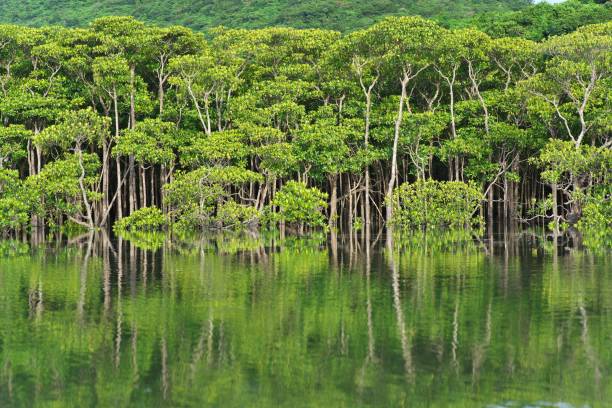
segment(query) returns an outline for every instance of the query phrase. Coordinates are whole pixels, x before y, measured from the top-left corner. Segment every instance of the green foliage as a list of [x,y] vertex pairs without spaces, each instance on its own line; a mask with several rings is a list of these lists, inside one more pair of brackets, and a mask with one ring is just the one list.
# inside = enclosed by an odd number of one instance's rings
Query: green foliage
[[[254,30],[218,27],[203,35],[181,26],[155,27],[129,16],[108,16],[94,20],[87,28],[0,26],[0,169],[17,169],[20,188],[2,193],[7,230],[22,230],[27,223],[51,227],[77,224],[88,229],[102,227],[142,207],[158,205],[175,225],[187,228],[255,226],[263,208],[266,219],[304,226],[320,226],[325,215],[340,232],[352,227],[368,230],[392,220],[392,200],[384,201],[396,186],[409,181],[433,179],[470,182],[475,190],[486,192],[491,204],[485,211],[494,217],[503,200],[504,219],[545,216],[572,223],[594,190],[610,184],[610,59],[612,27],[609,22],[587,26],[538,42],[516,37],[495,38],[459,22],[462,11],[503,10],[527,7],[529,2],[453,2],[453,18],[439,10],[433,14],[449,17],[446,26],[419,16],[403,16],[415,10],[435,8],[437,2],[385,3],[344,3],[328,11],[358,15],[365,7],[372,21],[387,15],[369,27],[344,35],[332,30],[276,27]],[[243,9],[272,10],[281,4],[256,1]],[[324,216],[319,201],[327,192],[330,208]],[[538,186],[542,181],[560,193],[554,196]],[[258,24],[254,15],[248,23],[235,20],[233,26]],[[307,202],[290,202],[289,197],[303,195]],[[298,205],[312,209],[309,219]],[[316,0],[306,2],[314,9],[322,4]],[[106,2],[97,2],[95,11],[102,11]],[[434,219],[431,224],[447,224],[451,221]],[[347,17],[341,29],[354,25]],[[305,188],[316,185],[317,195]],[[301,191],[292,181],[304,182]],[[220,1],[215,12],[228,5]],[[566,7],[583,7],[572,1]],[[87,7],[87,0],[74,7]],[[286,186],[277,198],[279,186]]]
[[505,0],[501,1],[489,0],[476,1],[472,0],[434,0],[425,2],[405,0],[392,2],[381,0],[366,2],[351,0],[333,6],[328,2],[320,0],[307,0],[296,3],[291,3],[285,0],[273,2],[260,0],[249,3],[227,0],[217,2],[177,0],[170,2],[155,0],[143,4],[129,1],[103,1],[85,0],[77,2],[61,2],[46,0],[29,0],[25,1],[7,0],[0,12],[0,21],[34,25],[60,24],[70,26],[83,26],[94,18],[109,15],[132,15],[142,20],[162,25],[179,24],[188,26],[195,29],[202,29],[221,25],[229,27],[256,28],[281,25],[302,28],[326,28],[344,31],[350,31],[370,25],[387,15],[420,15],[436,18],[450,23],[467,20],[476,13],[489,12],[507,12],[528,6],[530,2],[526,0]]
[[26,227],[30,220],[31,215],[39,209],[38,197],[36,195],[35,190],[30,189],[23,181],[19,179],[19,173],[15,170],[0,169],[0,233],[5,234],[12,231],[17,231]]
[[213,132],[209,137],[199,132],[181,151],[181,158],[182,162],[185,166],[196,167],[203,165],[217,166],[230,165],[244,165],[244,162],[249,152],[245,142],[245,137],[241,131],[232,130],[232,131]]
[[79,163],[79,157],[74,154],[67,154],[64,158],[52,162],[46,165],[39,174],[29,177],[26,182],[27,190],[37,194],[42,206],[41,215],[48,217],[48,221],[53,225],[64,216],[78,216],[84,212],[83,203],[83,193],[79,181],[81,174],[84,169],[83,187],[86,195],[91,201],[97,201],[102,197],[93,189],[98,180],[98,175],[100,164],[98,156],[94,154],[83,154],[83,169]]
[[27,257],[30,253],[30,247],[28,243],[19,240],[13,239],[4,239],[0,241],[0,256],[5,258],[16,257]]
[[148,118],[141,122],[138,122],[133,129],[126,129],[117,140],[113,153],[120,156],[126,156],[133,155],[137,162],[143,164],[164,164],[168,165],[174,161],[175,157],[173,149],[181,142],[181,135],[173,123],[165,122],[158,119],[150,119]]
[[[580,213],[582,205],[590,200],[592,186],[602,186],[607,189],[610,185],[610,169],[612,165],[612,152],[609,148],[586,145],[582,145],[577,148],[574,143],[568,141],[550,140],[541,151],[538,157],[533,159],[543,170],[540,175],[544,181],[568,192],[568,196],[572,199],[574,211]],[[599,224],[605,234],[607,229],[604,224]],[[594,224],[590,224],[589,229],[593,230]],[[591,201],[591,210],[594,204]]]
[[[224,202],[232,197],[228,187],[239,186],[251,182],[262,182],[262,175],[236,166],[222,167],[217,166],[211,167],[204,166],[189,172],[179,173],[173,181],[165,187],[165,201],[170,209],[171,216],[175,219],[178,225],[183,228],[201,228],[212,225],[213,220],[225,224],[226,220],[214,218],[216,209],[221,207]],[[238,219],[246,220],[250,217],[249,210],[227,207],[228,213],[231,219],[226,222],[231,225]]]
[[327,224],[322,210],[327,208],[327,194],[322,192],[315,187],[309,188],[304,184],[296,181],[289,181],[278,191],[270,205],[271,206],[277,206],[279,209],[278,213],[271,213],[270,217],[272,221],[276,221],[285,222],[289,224],[305,226],[315,228],[325,228]]
[[360,132],[347,126],[337,126],[332,123],[318,123],[314,125],[305,126],[303,130],[297,134],[293,141],[294,151],[295,157],[301,162],[302,166],[316,177],[323,178],[329,175],[336,175],[348,170],[350,170],[350,142],[355,141],[356,136],[360,136]]
[[99,115],[91,108],[81,110],[75,111],[66,111],[61,114],[59,123],[48,127],[45,130],[34,137],[34,143],[40,147],[46,149],[50,149],[54,147],[58,147],[64,151],[72,149],[81,150],[88,145],[91,146],[100,146],[109,135],[110,120]]
[[29,211],[29,205],[13,197],[5,197],[0,199],[0,231],[7,231],[18,230],[27,224],[30,216]]
[[28,140],[30,140],[32,136],[32,132],[28,130],[22,125],[11,125],[6,127],[0,125],[0,169],[13,166],[16,164],[27,155],[26,145]]
[[158,231],[164,228],[166,224],[166,219],[161,210],[156,207],[144,207],[135,211],[130,215],[119,220],[113,225],[114,232],[145,232]]
[[414,228],[463,227],[471,225],[479,221],[473,217],[475,212],[482,200],[482,193],[474,186],[461,182],[441,182],[429,179],[424,181],[420,180],[414,183],[404,183],[394,191],[393,196],[394,214],[392,224],[401,228],[409,229]]
[[582,211],[582,216],[576,227],[582,232],[585,246],[595,250],[608,250],[612,248],[612,192],[609,187],[607,190],[600,191],[588,197],[587,201]]
[[247,205],[239,204],[232,200],[230,200],[221,204],[217,209],[215,217],[213,219],[213,225],[218,228],[239,230],[245,227],[254,227],[258,223],[260,216],[260,212],[255,207]]
[[578,148],[571,142],[553,139],[548,142],[542,150],[538,158],[534,159],[537,163],[543,167],[542,177],[547,183],[570,184],[577,179],[583,179],[590,177],[596,180],[609,177],[609,170],[612,165],[612,153],[609,148],[583,145]]
[[584,25],[609,21],[612,19],[612,7],[607,3],[592,1],[567,0],[557,4],[550,4],[546,1],[542,1],[535,5],[511,13],[488,13],[474,20],[476,26],[495,37],[522,37],[533,40],[537,40],[569,33]]
[[298,167],[298,159],[295,155],[293,144],[285,143],[273,143],[254,148],[254,153],[261,159],[260,167],[262,172],[276,177],[280,177],[288,175]]

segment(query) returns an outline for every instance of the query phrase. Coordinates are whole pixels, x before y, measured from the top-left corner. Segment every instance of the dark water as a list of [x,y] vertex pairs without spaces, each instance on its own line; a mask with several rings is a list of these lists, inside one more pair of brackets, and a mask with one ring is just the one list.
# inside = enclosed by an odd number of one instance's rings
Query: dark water
[[608,407],[612,406],[612,274],[611,255],[559,250],[515,237],[492,243],[458,242],[438,237],[415,237],[389,246],[375,242],[369,250],[363,241],[345,238],[336,243],[318,239],[277,241],[260,238],[218,236],[173,243],[153,238],[134,243],[88,237],[71,245],[50,244],[33,250],[5,242],[0,259],[0,406],[115,407],[131,406],[304,407],[498,407]]

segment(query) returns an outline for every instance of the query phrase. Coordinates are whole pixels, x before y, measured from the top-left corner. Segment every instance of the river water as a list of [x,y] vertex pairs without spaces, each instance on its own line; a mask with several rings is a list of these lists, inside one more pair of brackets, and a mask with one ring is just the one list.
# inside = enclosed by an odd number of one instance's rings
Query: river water
[[369,245],[360,237],[293,239],[280,240],[255,236],[214,235],[175,242],[156,237],[140,237],[134,241],[86,236],[67,243],[48,243],[35,247],[13,242],[0,244],[0,406],[123,407],[187,406],[238,407],[612,407],[612,255],[559,248],[524,235],[478,241],[446,236],[415,236],[396,242],[371,239]]

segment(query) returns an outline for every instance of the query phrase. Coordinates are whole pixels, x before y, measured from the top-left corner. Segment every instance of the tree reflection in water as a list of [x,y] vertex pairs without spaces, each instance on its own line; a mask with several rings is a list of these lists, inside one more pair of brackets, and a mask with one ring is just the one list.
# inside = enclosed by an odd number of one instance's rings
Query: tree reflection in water
[[609,253],[559,249],[530,233],[496,236],[489,232],[483,240],[476,234],[450,231],[444,234],[322,236],[294,239],[270,235],[218,235],[178,237],[152,235],[111,238],[101,233],[77,237],[60,245],[51,241],[30,246],[21,242],[3,242],[0,273],[0,406],[62,405],[139,406],[339,406],[474,406],[539,403],[564,401],[574,406],[604,406],[610,403],[612,358],[609,347],[612,330],[612,279]]

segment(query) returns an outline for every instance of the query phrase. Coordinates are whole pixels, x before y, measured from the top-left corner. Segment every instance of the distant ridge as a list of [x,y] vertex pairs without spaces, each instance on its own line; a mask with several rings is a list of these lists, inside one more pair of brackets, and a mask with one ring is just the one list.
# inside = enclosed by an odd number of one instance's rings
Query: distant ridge
[[347,31],[368,26],[386,15],[420,15],[450,24],[459,22],[480,13],[491,12],[499,13],[522,9],[531,5],[531,0],[333,0],[146,0],[3,0],[0,9],[0,21],[36,26],[55,24],[69,26],[81,26],[98,17],[108,15],[130,15],[147,22],[164,25],[180,24],[199,30],[220,25],[245,28],[258,28],[275,25],[291,26],[298,28],[325,28],[342,31]]
[[0,23],[11,23],[29,26],[61,25],[71,27],[85,26],[95,18],[111,15],[130,15],[147,23],[164,26],[181,25],[200,31],[221,25],[231,28],[261,28],[273,26],[285,26],[299,28],[320,28],[348,32],[367,27],[386,16],[395,15],[418,15],[435,20],[445,27],[476,27],[495,37],[516,36],[537,40],[570,32],[583,25],[604,22],[612,20],[612,0],[567,0],[560,3],[542,2],[535,4],[530,0],[297,0],[1,0]]

